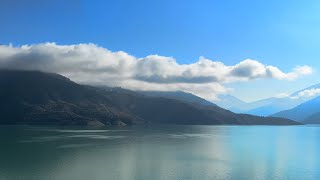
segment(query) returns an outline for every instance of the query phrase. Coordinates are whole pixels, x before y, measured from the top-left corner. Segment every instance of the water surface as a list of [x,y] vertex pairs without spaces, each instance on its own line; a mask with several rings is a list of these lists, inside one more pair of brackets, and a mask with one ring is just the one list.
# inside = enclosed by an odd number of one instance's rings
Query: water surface
[[90,129],[75,127],[63,128],[57,127],[7,126],[0,126],[0,179],[35,179],[80,180],[125,180],[129,179],[144,180],[180,180],[233,179],[320,179],[320,127],[316,126],[177,126],[145,127],[137,127]]

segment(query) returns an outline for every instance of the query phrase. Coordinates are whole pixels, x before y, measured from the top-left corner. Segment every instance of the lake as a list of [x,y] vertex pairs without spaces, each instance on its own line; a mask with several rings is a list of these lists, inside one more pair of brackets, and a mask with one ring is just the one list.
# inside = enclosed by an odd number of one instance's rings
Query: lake
[[320,126],[170,126],[148,127],[125,127],[93,129],[74,127],[47,127],[25,126],[0,126],[0,180],[14,179],[77,180],[182,180],[231,179],[298,179],[320,179]]

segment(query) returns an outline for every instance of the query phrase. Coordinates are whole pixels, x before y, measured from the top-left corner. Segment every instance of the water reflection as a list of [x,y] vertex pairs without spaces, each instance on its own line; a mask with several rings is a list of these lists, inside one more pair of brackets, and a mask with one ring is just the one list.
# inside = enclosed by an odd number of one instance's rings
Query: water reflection
[[73,179],[82,180],[93,179],[97,180],[104,179],[137,179],[141,180],[180,179],[314,179],[320,179],[319,160],[319,150],[320,144],[317,140],[320,135],[320,128],[316,126],[297,126],[283,127],[261,126],[188,126],[136,127],[100,129],[67,128],[37,127],[24,127],[2,126],[0,130],[0,173],[7,177],[46,177],[46,179]]

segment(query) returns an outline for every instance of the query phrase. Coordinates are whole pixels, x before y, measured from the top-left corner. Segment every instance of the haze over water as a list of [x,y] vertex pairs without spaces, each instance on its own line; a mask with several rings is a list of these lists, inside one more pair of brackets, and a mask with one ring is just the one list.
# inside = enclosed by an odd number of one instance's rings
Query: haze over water
[[95,130],[72,127],[63,128],[59,127],[4,126],[0,128],[0,175],[2,179],[61,179],[76,180],[125,179],[148,180],[169,179],[173,180],[222,179],[320,179],[320,159],[319,155],[320,145],[319,137],[320,131],[320,126],[283,126],[279,127],[271,126],[177,126],[143,127],[109,128]]

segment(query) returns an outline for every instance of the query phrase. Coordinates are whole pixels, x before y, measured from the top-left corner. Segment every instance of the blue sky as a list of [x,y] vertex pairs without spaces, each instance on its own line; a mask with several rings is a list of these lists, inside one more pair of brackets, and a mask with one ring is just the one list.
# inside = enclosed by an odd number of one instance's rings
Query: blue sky
[[181,64],[188,64],[196,62],[201,55],[212,60],[220,61],[227,65],[234,65],[245,59],[253,59],[267,65],[275,66],[285,72],[289,71],[297,65],[309,65],[315,70],[312,75],[304,76],[292,81],[288,81],[269,79],[259,79],[246,82],[239,82],[229,83],[224,86],[234,89],[231,94],[248,101],[271,96],[285,92],[289,93],[313,84],[319,84],[317,71],[320,67],[320,34],[320,2],[315,0],[305,1],[282,0],[258,1],[254,0],[232,1],[199,0],[195,1],[170,0],[152,1],[148,0],[132,1],[127,0],[107,1],[90,1],[72,0],[68,1],[54,0],[31,0],[27,1],[3,0],[0,7],[0,43],[17,45],[51,42],[63,44],[94,43],[113,51],[124,51],[136,57],[144,57],[151,54],[173,57]]

